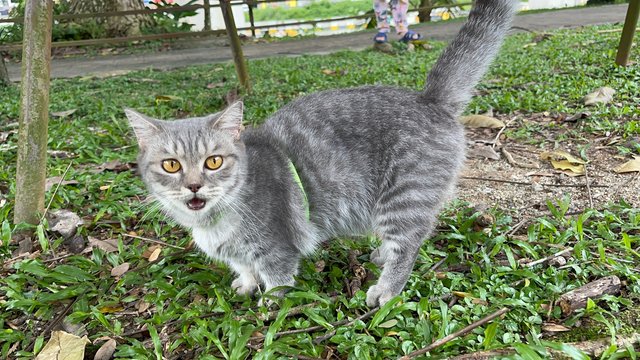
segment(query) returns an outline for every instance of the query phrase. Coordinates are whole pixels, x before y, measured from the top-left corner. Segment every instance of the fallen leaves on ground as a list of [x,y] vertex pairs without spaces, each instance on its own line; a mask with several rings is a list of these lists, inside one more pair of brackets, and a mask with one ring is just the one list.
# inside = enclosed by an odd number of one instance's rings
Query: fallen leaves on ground
[[125,262],[111,269],[111,276],[114,277],[119,277],[126,273],[129,269],[130,268],[130,264],[127,262]]
[[583,160],[576,157],[565,151],[561,150],[556,150],[548,152],[544,152],[539,155],[542,160],[549,160],[554,168],[560,170],[565,174],[569,176],[580,176],[585,174],[586,170],[585,166],[586,162]]
[[467,116],[460,116],[459,121],[465,126],[473,128],[502,128],[506,125],[502,121],[495,118],[483,115],[471,115]]
[[89,244],[102,250],[106,252],[114,252],[118,250],[118,241],[115,239],[111,239],[103,240],[95,238],[91,236],[88,237],[89,243]]
[[112,160],[114,161],[109,161],[98,166],[91,172],[95,173],[95,174],[104,172],[105,171],[112,171],[117,173],[127,171],[133,169],[138,165],[134,162],[123,162],[119,160]]
[[634,156],[634,159],[627,162],[619,166],[614,169],[614,172],[619,173],[640,172],[640,156]]
[[615,95],[615,90],[609,87],[602,87],[597,89],[593,92],[589,94],[584,97],[584,104],[588,106],[591,105],[595,105],[600,103],[604,104],[609,103],[613,98],[614,93]]
[[84,360],[85,346],[90,343],[90,342],[86,336],[80,337],[68,333],[63,331],[53,331],[51,337],[45,346],[35,359],[38,360]]
[[73,114],[78,110],[74,108],[75,109],[65,110],[67,111],[53,112],[52,111],[51,116],[55,118],[64,118],[69,116]]
[[94,360],[107,360],[111,359],[112,356],[116,349],[117,343],[114,339],[109,339],[99,348],[94,357]]
[[45,186],[45,191],[48,191],[58,184],[60,184],[60,186],[69,185],[75,185],[79,184],[79,182],[75,180],[62,180],[62,176],[54,176],[56,177],[51,177],[46,179]]

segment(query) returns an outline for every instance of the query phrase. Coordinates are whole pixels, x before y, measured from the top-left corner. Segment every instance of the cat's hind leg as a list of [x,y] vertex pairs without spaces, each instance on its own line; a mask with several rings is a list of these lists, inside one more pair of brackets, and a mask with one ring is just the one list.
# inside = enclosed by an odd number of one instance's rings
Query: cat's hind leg
[[429,206],[425,204],[420,205],[412,199],[403,201],[401,207],[399,203],[394,206],[386,206],[380,207],[390,209],[378,213],[375,223],[375,232],[382,241],[381,246],[372,253],[372,261],[377,265],[383,268],[377,283],[369,288],[366,301],[369,307],[381,306],[395,296],[401,293],[412,271],[419,250],[423,242],[430,234],[433,229],[436,217],[435,206]]

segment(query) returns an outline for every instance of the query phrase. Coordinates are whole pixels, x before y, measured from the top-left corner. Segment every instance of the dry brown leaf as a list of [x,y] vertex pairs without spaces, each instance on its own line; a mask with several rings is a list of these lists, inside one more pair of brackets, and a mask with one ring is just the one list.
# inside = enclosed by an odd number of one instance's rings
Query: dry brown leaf
[[135,163],[124,163],[119,160],[114,160],[105,163],[95,168],[92,172],[95,173],[100,173],[106,171],[113,171],[119,173],[125,171],[130,170],[136,167],[138,165]]
[[79,184],[79,182],[74,180],[65,180],[61,181],[63,177],[59,176],[48,178],[47,177],[45,184],[45,191],[48,191],[59,183],[61,185],[59,186],[70,185],[75,185]]
[[334,75],[336,73],[335,70],[327,69],[323,69],[322,72],[323,74],[328,75]]
[[119,277],[126,273],[129,269],[130,268],[130,264],[127,262],[125,262],[111,269],[111,276],[114,277]]
[[124,310],[124,307],[120,305],[116,305],[112,306],[103,306],[98,309],[101,313],[106,314],[112,313],[116,313]]
[[142,253],[142,257],[149,259],[149,258],[153,252],[162,247],[159,245],[151,245]]
[[157,260],[159,257],[162,249],[160,247],[156,249],[150,254],[150,255],[148,259],[150,261],[148,262],[153,262]]
[[610,102],[613,98],[616,91],[609,87],[602,87],[597,89],[593,92],[589,94],[584,97],[584,105],[593,105],[601,103],[605,104]]
[[560,150],[556,150],[549,152],[544,152],[539,155],[541,159],[550,161],[554,168],[560,170],[567,175],[572,176],[581,176],[585,174],[586,170],[585,166],[586,162],[583,160],[574,156],[567,152]]
[[84,360],[85,346],[90,343],[90,342],[86,336],[80,337],[68,333],[63,331],[53,331],[49,340],[45,346],[35,359],[38,360]]
[[614,169],[614,172],[619,173],[640,172],[640,156],[634,156],[634,159],[627,162],[619,166]]
[[565,151],[561,150],[556,150],[548,152],[544,152],[539,155],[542,160],[566,160],[572,163],[581,164],[587,164],[584,160],[578,158]]
[[551,160],[551,163],[554,168],[559,170],[563,170],[563,174],[564,173],[570,176],[580,176],[585,174],[585,168],[584,164],[575,164],[567,160],[561,160],[557,161],[555,160]]
[[89,244],[98,248],[106,252],[113,252],[118,251],[118,241],[115,239],[111,239],[103,240],[99,239],[90,236],[88,237],[89,243]]
[[140,313],[144,312],[149,309],[150,305],[150,303],[148,303],[141,299],[142,300],[139,300],[136,306],[137,311]]
[[325,261],[324,260],[320,260],[315,263],[315,268],[316,272],[322,272],[324,269],[326,265]]
[[77,109],[69,109],[71,110],[56,112],[52,112],[51,115],[53,117],[62,118],[67,117],[71,115],[77,111]]
[[496,152],[492,146],[486,145],[477,144],[467,150],[467,156],[470,158],[486,159],[495,160],[500,160],[500,155]]
[[544,331],[551,332],[563,332],[570,331],[571,329],[562,325],[553,323],[545,323],[542,327],[543,332]]
[[116,349],[117,343],[114,339],[109,339],[99,348],[94,357],[94,360],[108,360],[112,358],[112,356]]
[[475,128],[502,128],[506,125],[503,122],[495,118],[483,115],[470,115],[468,116],[462,116],[458,119],[462,124],[468,127]]

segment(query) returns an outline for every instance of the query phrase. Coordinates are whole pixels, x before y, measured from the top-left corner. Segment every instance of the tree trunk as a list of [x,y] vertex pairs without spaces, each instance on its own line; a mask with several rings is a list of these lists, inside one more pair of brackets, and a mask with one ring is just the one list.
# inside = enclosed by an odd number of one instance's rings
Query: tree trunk
[[16,191],[14,215],[14,223],[20,223],[25,222],[35,224],[39,223],[39,215],[44,209],[45,182],[46,176],[46,154],[48,135],[48,115],[50,76],[50,63],[53,2],[48,0],[27,0],[25,8],[22,65],[21,99],[16,178]]
[[[430,22],[431,20],[431,16],[432,8],[428,8],[430,9],[423,9],[419,10],[418,15],[418,17],[421,23],[426,22]],[[431,0],[420,0],[420,8],[427,7],[432,7],[435,1]]]
[[[146,15],[127,15],[123,16],[113,16],[101,18],[97,17],[92,19],[84,19],[72,20],[77,23],[84,21],[93,21],[105,27],[108,37],[119,37],[140,35],[142,27],[150,23],[152,19]],[[96,13],[144,9],[144,5],[142,0],[72,0],[70,8],[70,14]]]
[[4,54],[0,53],[0,86],[7,86],[11,83],[4,59]]

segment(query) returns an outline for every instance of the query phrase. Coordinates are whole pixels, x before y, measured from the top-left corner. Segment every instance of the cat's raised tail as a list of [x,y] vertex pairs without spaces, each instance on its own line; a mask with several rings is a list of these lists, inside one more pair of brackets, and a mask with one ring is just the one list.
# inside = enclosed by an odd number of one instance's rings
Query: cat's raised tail
[[518,0],[476,0],[467,21],[454,39],[443,52],[429,73],[423,96],[426,101],[451,106],[458,115],[462,111],[471,97],[473,89],[484,74],[498,51],[507,32],[510,28]]

